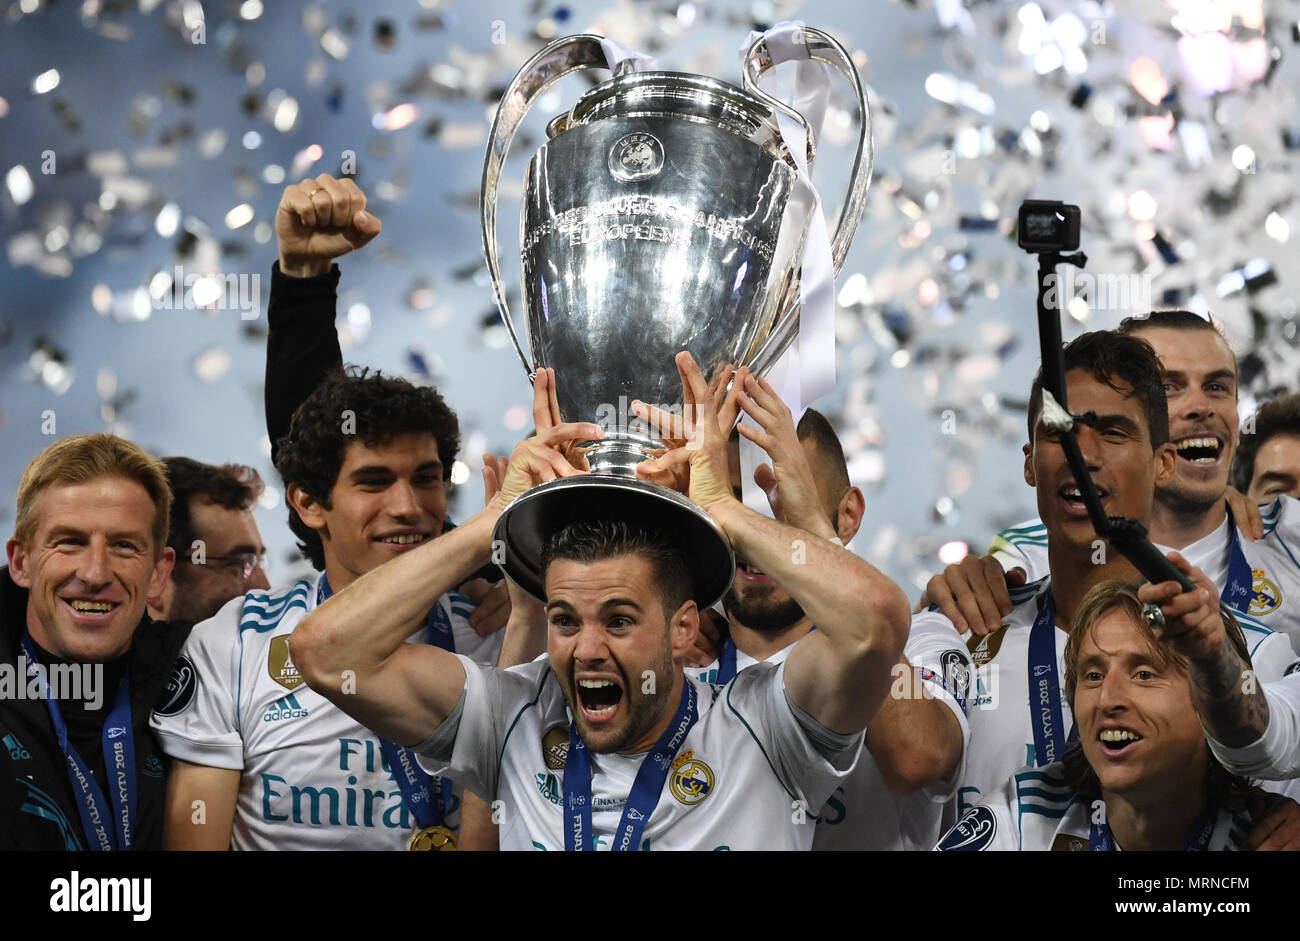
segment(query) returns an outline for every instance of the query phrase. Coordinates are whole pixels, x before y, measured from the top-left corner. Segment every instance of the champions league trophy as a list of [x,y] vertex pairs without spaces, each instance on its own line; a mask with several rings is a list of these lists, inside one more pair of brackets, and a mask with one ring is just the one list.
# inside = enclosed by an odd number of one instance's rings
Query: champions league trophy
[[[734,577],[735,558],[721,527],[684,495],[635,477],[635,466],[666,445],[645,422],[622,420],[634,398],[666,409],[683,396],[673,357],[688,349],[708,379],[727,363],[746,365],[760,376],[778,360],[799,332],[801,258],[809,221],[786,209],[797,186],[808,186],[780,133],[778,113],[805,127],[809,167],[815,152],[814,134],[803,116],[759,88],[758,79],[775,64],[765,36],[753,41],[746,53],[742,88],[689,72],[636,71],[632,58],[617,63],[612,78],[591,89],[547,126],[547,140],[532,157],[525,179],[520,234],[522,281],[532,359],[524,351],[501,286],[496,237],[497,186],[512,138],[532,104],[554,82],[577,69],[610,69],[600,36],[584,34],[553,41],[522,66],[501,99],[490,134],[482,178],[482,223],[484,248],[500,314],[531,381],[540,367],[555,368],[559,408],[564,420],[601,424],[605,438],[586,445],[591,474],[554,480],[522,494],[502,513],[493,536],[505,546],[504,570],[534,597],[544,597],[539,560],[547,536],[568,521],[598,515],[647,521],[672,533],[695,574],[695,598],[703,607],[721,598]],[[811,59],[830,65],[852,85],[862,117],[851,181],[830,247],[834,269],[838,274],[862,213],[871,173],[870,118],[859,77],[845,48],[821,30],[796,27]]]

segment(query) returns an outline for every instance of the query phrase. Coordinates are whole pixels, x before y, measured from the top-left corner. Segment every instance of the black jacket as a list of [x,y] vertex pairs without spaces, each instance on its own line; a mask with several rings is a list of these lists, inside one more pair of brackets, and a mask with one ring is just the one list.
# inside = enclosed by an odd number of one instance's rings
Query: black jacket
[[[79,809],[45,700],[0,696],[0,850],[56,850],[88,848]],[[136,769],[137,801],[133,850],[161,850],[167,760],[149,726],[151,713],[169,678],[178,652],[189,632],[190,625],[152,621],[146,616],[137,628],[126,661],[130,671],[130,695]],[[7,567],[0,569],[0,668],[24,680],[18,669],[26,620],[27,590],[14,584]],[[83,728],[93,727],[91,735],[78,737],[68,721],[79,752],[107,797],[109,792],[98,731],[114,699],[115,689],[103,689],[101,711],[76,723]]]

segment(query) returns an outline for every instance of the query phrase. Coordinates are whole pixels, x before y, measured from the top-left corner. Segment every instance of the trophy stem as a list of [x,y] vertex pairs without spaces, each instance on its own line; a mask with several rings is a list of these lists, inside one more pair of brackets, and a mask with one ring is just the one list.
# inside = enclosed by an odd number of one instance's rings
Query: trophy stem
[[650,437],[631,432],[623,432],[619,436],[581,443],[587,450],[586,455],[592,474],[608,475],[634,478],[636,474],[636,465],[653,457],[664,448],[663,444]]

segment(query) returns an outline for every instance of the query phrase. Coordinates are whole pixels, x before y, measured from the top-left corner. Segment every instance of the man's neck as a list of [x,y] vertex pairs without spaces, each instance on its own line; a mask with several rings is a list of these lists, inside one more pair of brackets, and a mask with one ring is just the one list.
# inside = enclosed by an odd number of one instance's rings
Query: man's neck
[[757,661],[764,661],[785,648],[796,642],[812,630],[813,624],[811,618],[804,616],[782,630],[774,632],[758,631],[745,626],[733,616],[729,616],[731,638],[737,649]]
[[325,572],[330,588],[331,594],[340,592],[360,576],[355,575],[327,552],[325,559]]
[[1181,780],[1160,792],[1123,796],[1103,791],[1106,819],[1115,843],[1125,851],[1180,851],[1185,848],[1193,827],[1206,808],[1203,786],[1189,787]]
[[1222,525],[1227,516],[1227,504],[1222,494],[1210,507],[1194,506],[1183,503],[1167,503],[1157,494],[1153,506],[1149,532],[1150,539],[1154,542],[1180,551],[1200,539],[1212,533]]
[[[1135,580],[1140,576],[1132,564],[1108,543],[1097,550],[1077,551],[1053,544],[1049,538],[1049,566],[1051,578],[1051,588],[1057,626],[1068,633],[1082,599],[1093,586],[1108,579]],[[1105,562],[1097,565],[1093,560],[1096,551],[1104,551]]]

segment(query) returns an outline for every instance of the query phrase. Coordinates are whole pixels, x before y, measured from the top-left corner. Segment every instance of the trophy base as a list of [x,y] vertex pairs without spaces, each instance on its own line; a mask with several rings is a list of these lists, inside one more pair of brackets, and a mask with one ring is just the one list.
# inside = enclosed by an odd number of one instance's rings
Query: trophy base
[[686,558],[693,580],[693,596],[700,608],[709,607],[724,596],[735,575],[735,557],[730,543],[718,523],[685,496],[660,485],[623,476],[587,474],[553,480],[532,489],[515,499],[501,514],[493,531],[493,546],[504,546],[504,563],[498,563],[508,577],[536,599],[546,601],[540,559],[548,539],[570,522],[610,518],[641,525],[666,535]]

